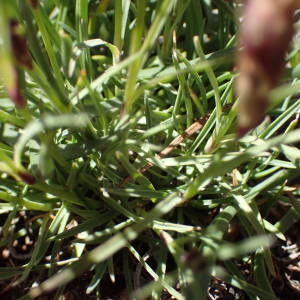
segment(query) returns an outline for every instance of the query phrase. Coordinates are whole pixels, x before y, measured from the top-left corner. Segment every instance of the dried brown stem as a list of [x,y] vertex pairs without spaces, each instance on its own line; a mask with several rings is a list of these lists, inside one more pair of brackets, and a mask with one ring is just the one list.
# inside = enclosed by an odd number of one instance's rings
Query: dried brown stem
[[[172,140],[168,146],[161,151],[155,156],[157,159],[161,159],[165,157],[169,154],[179,145],[187,138],[188,138],[198,131],[203,127],[207,120],[209,116],[206,116],[199,119],[191,125],[181,134]],[[138,169],[138,172],[143,173],[153,166],[153,162],[148,162],[147,164],[142,167]],[[133,177],[129,176],[122,181],[121,185],[123,185],[131,181]]]

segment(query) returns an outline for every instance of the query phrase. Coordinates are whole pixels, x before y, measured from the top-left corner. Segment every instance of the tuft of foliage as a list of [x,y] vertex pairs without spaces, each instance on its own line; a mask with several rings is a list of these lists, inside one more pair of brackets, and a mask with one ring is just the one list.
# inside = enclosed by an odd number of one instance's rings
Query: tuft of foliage
[[116,299],[205,299],[223,283],[243,299],[277,299],[271,282],[281,279],[271,245],[287,239],[286,232],[300,219],[299,166],[300,161],[298,120],[300,111],[299,44],[296,38],[288,54],[285,75],[280,86],[271,90],[268,117],[255,129],[239,140],[236,136],[237,101],[233,91],[235,75],[233,70],[239,5],[226,0],[116,0],[36,1],[13,0],[0,2],[0,78],[3,85],[0,90],[0,211],[1,249],[0,282],[6,284],[1,293],[13,299],[33,299],[47,293],[54,299],[75,295],[90,299],[110,297]]

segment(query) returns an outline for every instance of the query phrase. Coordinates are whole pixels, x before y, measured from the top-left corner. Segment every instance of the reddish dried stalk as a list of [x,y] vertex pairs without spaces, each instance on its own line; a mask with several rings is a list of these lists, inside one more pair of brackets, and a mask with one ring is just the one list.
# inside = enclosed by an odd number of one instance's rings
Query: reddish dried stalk
[[30,0],[31,5],[35,10],[38,6],[38,0]]
[[32,175],[26,171],[21,171],[17,173],[17,174],[23,182],[29,185],[34,185],[36,182],[36,178]]
[[17,65],[31,70],[33,67],[32,63],[32,59],[30,55],[28,50],[27,43],[23,30],[23,29],[20,25],[16,20],[12,20],[11,19],[10,24],[11,43],[13,54],[13,56],[15,60]]
[[17,21],[12,19],[9,24],[11,49],[12,51],[12,66],[13,70],[12,74],[13,78],[13,85],[7,86],[7,90],[8,94],[11,99],[15,104],[17,108],[22,108],[26,105],[26,101],[22,94],[20,80],[20,67],[28,69],[33,69],[32,59],[28,50],[27,46],[27,42],[24,34],[23,29]]
[[7,87],[7,92],[9,96],[9,97],[14,103],[17,108],[24,108],[25,104],[26,106],[26,101],[22,94],[21,90],[20,81],[19,70],[14,66],[12,74],[14,83],[13,86],[11,86]]
[[277,85],[282,73],[285,63],[285,55],[293,35],[293,15],[296,8],[300,6],[300,0],[247,0],[243,12],[243,19],[240,31],[240,45],[242,49],[239,54],[237,60],[237,68],[240,74],[236,82],[236,92],[239,99],[238,135],[242,136],[261,122],[266,112],[268,104],[268,96],[271,89]]

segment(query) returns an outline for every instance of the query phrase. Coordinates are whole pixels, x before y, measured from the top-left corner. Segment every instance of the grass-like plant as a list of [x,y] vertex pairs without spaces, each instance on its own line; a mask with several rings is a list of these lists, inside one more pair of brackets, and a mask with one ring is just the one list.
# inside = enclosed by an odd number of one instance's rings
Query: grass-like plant
[[[252,299],[277,299],[271,281],[280,278],[278,267],[272,258],[272,244],[278,240],[285,240],[287,231],[300,219],[299,166],[300,162],[298,116],[300,108],[299,45],[296,38],[287,56],[287,68],[279,86],[270,91],[268,117],[256,128],[239,140],[236,136],[237,101],[234,91],[234,63],[239,19],[237,13],[238,5],[226,0],[113,0],[34,1],[16,0],[0,0],[0,64],[1,68],[0,113],[1,128],[0,143],[0,175],[1,250],[0,281],[6,284],[1,293],[20,299],[33,299],[47,292],[53,300],[78,291],[83,299],[107,297],[121,300],[121,294],[128,299],[206,299],[212,291],[213,282],[221,281]],[[286,209],[275,216],[274,209],[280,206]]]

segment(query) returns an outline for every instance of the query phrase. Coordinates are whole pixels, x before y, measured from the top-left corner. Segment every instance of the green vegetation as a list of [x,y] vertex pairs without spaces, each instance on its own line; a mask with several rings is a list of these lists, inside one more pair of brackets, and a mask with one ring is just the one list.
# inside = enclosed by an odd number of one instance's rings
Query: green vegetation
[[[300,161],[298,116],[300,109],[299,88],[299,43],[294,42],[287,57],[288,65],[280,86],[270,93],[269,118],[242,139],[236,139],[237,102],[233,92],[235,47],[237,27],[236,4],[223,0],[135,0],[89,0],[64,1],[42,0],[36,8],[31,7],[36,1],[0,0],[0,74],[3,84],[0,91],[0,169],[1,257],[0,280],[26,292],[17,296],[28,300],[51,290],[52,299],[58,299],[72,288],[66,285],[74,281],[82,286],[82,292],[102,298],[108,281],[112,281],[131,299],[164,299],[164,295],[170,295],[176,299],[206,299],[211,280],[216,278],[242,291],[251,299],[277,299],[272,287],[272,278],[277,276],[270,246],[278,239],[285,240],[287,230],[300,219],[299,165]],[[13,55],[9,23],[11,19],[18,20],[21,34],[25,35],[32,58],[32,68],[18,65]],[[8,96],[9,88],[21,90],[27,103],[16,108]],[[181,134],[181,140],[165,155],[156,155]],[[286,208],[274,218],[273,209],[281,204]],[[248,276],[240,267],[243,263],[249,272]],[[120,299],[111,290],[110,298]],[[17,259],[16,250],[23,258]]]

